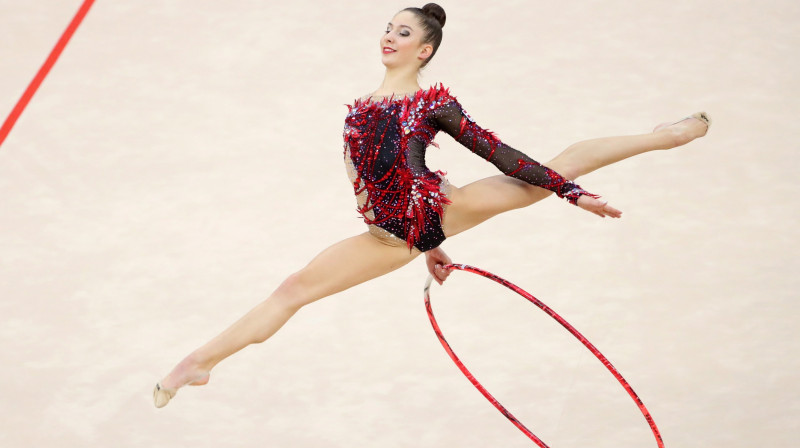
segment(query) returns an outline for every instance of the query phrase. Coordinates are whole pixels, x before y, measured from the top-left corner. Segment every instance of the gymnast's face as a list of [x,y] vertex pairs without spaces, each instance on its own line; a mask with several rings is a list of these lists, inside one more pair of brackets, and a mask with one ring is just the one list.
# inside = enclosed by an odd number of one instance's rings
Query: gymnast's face
[[396,68],[406,66],[412,66],[418,69],[431,54],[433,49],[431,44],[422,42],[424,35],[424,30],[412,12],[406,11],[401,11],[388,23],[384,34],[380,40],[380,46],[382,54],[382,63],[388,68]]

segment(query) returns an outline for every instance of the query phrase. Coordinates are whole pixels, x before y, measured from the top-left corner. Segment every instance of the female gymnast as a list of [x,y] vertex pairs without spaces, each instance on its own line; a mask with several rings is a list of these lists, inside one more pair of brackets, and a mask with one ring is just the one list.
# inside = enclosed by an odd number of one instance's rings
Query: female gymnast
[[[211,370],[221,361],[249,345],[265,341],[282,327],[301,307],[398,269],[424,252],[428,269],[440,285],[450,273],[441,266],[452,262],[439,246],[444,240],[467,230],[498,214],[533,204],[554,193],[583,209],[602,217],[620,218],[621,212],[573,183],[574,179],[602,167],[641,153],[680,146],[705,135],[710,122],[703,112],[672,123],[661,124],[648,134],[594,139],[573,144],[544,166],[503,143],[493,134],[477,125],[447,88],[440,84],[422,90],[418,82],[419,70],[431,61],[441,42],[446,13],[439,5],[430,3],[421,8],[405,8],[392,18],[380,40],[385,76],[377,91],[356,100],[349,108],[344,127],[344,160],[356,194],[359,210],[369,230],[337,243],[324,250],[302,269],[286,278],[270,296],[217,336],[187,356],[155,386],[153,394],[155,407],[164,407],[183,385],[206,385]],[[440,172],[431,172],[425,165],[425,151],[439,131],[444,131],[465,147],[495,165],[504,174],[482,179],[462,187],[451,186]]]

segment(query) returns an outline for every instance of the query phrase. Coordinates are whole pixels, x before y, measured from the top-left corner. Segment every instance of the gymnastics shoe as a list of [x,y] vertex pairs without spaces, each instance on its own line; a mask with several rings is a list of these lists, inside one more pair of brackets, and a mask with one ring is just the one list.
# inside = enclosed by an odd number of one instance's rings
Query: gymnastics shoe
[[703,111],[704,112],[698,112],[692,115],[690,118],[695,118],[705,123],[707,127],[711,128],[710,127],[712,123],[712,121],[710,117],[707,113]]
[[670,123],[669,122],[660,124],[655,128],[653,132],[655,132],[663,128],[674,125],[686,120],[693,118],[697,119],[702,122],[706,124],[707,128],[710,128],[712,121],[710,117],[706,112],[702,111],[703,112],[698,112],[674,122]]
[[698,119],[698,120],[706,124],[707,129],[710,128],[712,121],[710,117],[706,112],[702,111],[703,112],[699,112],[692,114],[692,115],[681,120],[678,122],[683,121],[692,118]]
[[[706,135],[711,124],[711,120],[707,113],[703,112],[699,112],[672,123],[663,123],[657,126],[653,132],[664,131],[669,131],[673,142],[666,148],[672,148],[682,146],[696,139]],[[674,126],[691,119],[695,119],[700,123],[688,123],[684,125]]]
[[[177,394],[178,388],[164,388],[159,381],[155,386],[153,390],[153,400],[156,408],[161,408],[167,405],[173,397]],[[209,373],[205,373],[186,385],[203,385],[207,383],[209,378]]]
[[175,396],[177,392],[177,388],[163,388],[159,382],[155,386],[153,392],[153,396],[154,404],[156,408],[161,408],[167,405],[171,399]]

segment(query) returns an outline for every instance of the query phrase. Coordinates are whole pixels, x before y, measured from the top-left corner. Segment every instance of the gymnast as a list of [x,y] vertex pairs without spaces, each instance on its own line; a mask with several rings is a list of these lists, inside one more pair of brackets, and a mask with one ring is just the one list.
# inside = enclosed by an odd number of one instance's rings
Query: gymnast
[[[301,307],[398,269],[424,252],[428,270],[440,285],[451,272],[442,267],[452,262],[440,246],[442,242],[499,214],[534,204],[553,193],[582,209],[602,217],[620,218],[621,212],[573,182],[578,177],[637,154],[680,146],[705,135],[711,120],[702,112],[678,121],[660,124],[652,133],[593,139],[574,144],[543,165],[504,143],[495,135],[477,124],[442,83],[423,89],[418,82],[420,69],[430,62],[440,45],[446,17],[443,8],[431,2],[421,8],[409,7],[393,16],[380,40],[381,60],[386,69],[383,81],[374,92],[359,98],[349,105],[344,127],[344,162],[355,193],[359,212],[368,227],[365,232],[339,242],[322,251],[303,268],[287,277],[267,298],[217,336],[185,357],[153,389],[154,406],[163,408],[182,386],[207,384],[211,370],[224,359],[252,344],[264,342],[281,328]],[[440,130],[477,155],[493,164],[503,173],[459,187],[449,184],[442,172],[432,172],[425,164],[425,153]]]

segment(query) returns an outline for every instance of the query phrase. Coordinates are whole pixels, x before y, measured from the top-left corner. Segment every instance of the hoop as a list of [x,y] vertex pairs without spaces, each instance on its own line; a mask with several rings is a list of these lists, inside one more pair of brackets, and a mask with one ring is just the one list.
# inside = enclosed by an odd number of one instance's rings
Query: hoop
[[[492,280],[514,291],[538,307],[564,327],[584,345],[612,374],[628,393],[637,405],[651,429],[659,448],[664,448],[663,440],[657,427],[649,412],[637,394],[619,372],[603,354],[576,329],[558,314],[534,296],[508,281],[496,275],[472,266],[461,264],[450,264],[442,267],[474,273]],[[521,431],[541,448],[550,448],[526,427],[484,388],[460,360],[454,352],[444,337],[434,316],[430,301],[430,288],[433,278],[432,274],[427,280],[424,289],[425,306],[434,331],[445,350],[464,375],[482,394],[493,405]]]

